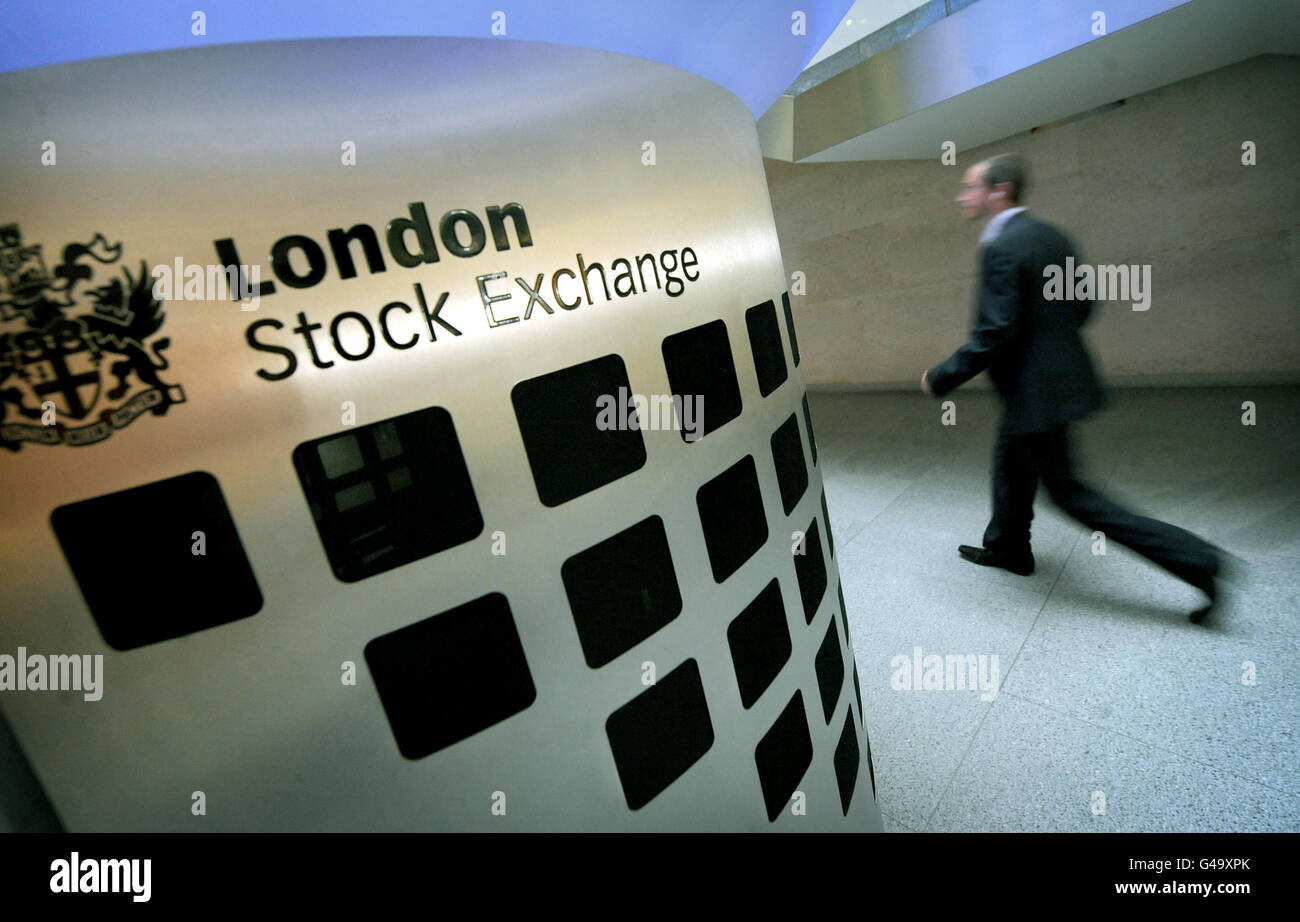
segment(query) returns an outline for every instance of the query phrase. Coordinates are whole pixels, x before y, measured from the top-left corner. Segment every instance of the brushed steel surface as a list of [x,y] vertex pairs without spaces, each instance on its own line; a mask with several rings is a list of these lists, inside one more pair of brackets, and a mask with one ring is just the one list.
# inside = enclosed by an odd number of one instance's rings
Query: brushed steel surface
[[[799,610],[789,534],[820,515],[821,471],[811,466],[802,415],[803,378],[784,345],[790,378],[766,399],[759,396],[743,313],[782,294],[785,282],[753,118],[740,99],[701,78],[650,61],[554,45],[467,39],[353,39],[236,45],[73,63],[0,76],[0,224],[16,223],[52,267],[65,244],[100,234],[123,245],[121,263],[99,269],[99,283],[123,265],[214,262],[214,240],[228,237],[271,281],[270,246],[289,233],[312,237],[329,260],[325,281],[299,291],[281,284],[251,312],[232,302],[168,301],[162,334],[171,338],[165,381],[183,386],[186,402],[140,417],[93,446],[35,445],[0,454],[0,537],[5,573],[0,601],[0,652],[103,654],[103,700],[85,703],[77,693],[0,692],[0,706],[69,830],[880,829],[867,768],[866,734],[851,811],[842,816],[831,758],[852,693],[841,694],[829,727],[823,723],[812,659],[837,609],[835,561],[827,554],[829,586],[811,626]],[[218,478],[266,602],[256,615],[185,637],[119,653],[101,639],[49,523],[55,507],[197,470]],[[333,576],[290,458],[298,443],[340,431],[343,402],[354,402],[358,426],[434,405],[451,412],[485,524],[480,538],[356,583]],[[742,416],[693,445],[673,431],[643,431],[648,461],[637,472],[553,509],[540,504],[509,395],[518,381],[614,352],[623,357],[634,392],[669,393],[660,343],[666,335],[721,317],[726,321],[744,405]],[[449,748],[413,762],[400,756],[362,654],[368,640],[493,591],[508,596],[538,696],[528,709]],[[559,573],[566,557],[654,513],[663,517],[685,607],[677,619],[607,666],[585,665]],[[661,676],[690,657],[698,660],[716,740],[705,756],[642,810],[628,810],[604,733],[609,714],[642,691],[642,662],[655,661]],[[339,279],[325,232],[365,222],[377,230],[421,201],[431,216],[518,201],[525,208],[534,245],[458,258],[406,269],[388,259],[386,272]],[[526,299],[514,281],[558,268],[689,246],[698,254],[698,277],[678,299],[657,291],[489,327],[474,276],[505,270],[517,315]],[[441,316],[462,331],[400,352],[380,342],[368,359],[315,369],[289,330],[298,311],[323,324],[344,310],[374,318],[387,301],[413,301],[413,284],[449,295]],[[695,504],[695,489],[748,453],[755,455],[771,538],[723,585],[712,579]],[[740,706],[725,627],[775,574],[787,603],[793,658],[751,710]],[[766,819],[753,748],[797,689],[807,704],[815,757],[801,784],[809,814]],[[800,420],[810,484],[791,516],[783,516],[768,438],[793,411]],[[292,377],[268,382],[255,373],[283,362],[246,345],[248,324],[268,318],[287,323],[272,339],[295,348],[301,362]],[[142,560],[131,587],[149,592],[149,561]],[[207,816],[191,816],[191,792],[206,792]],[[41,165],[41,143],[57,142],[57,166]],[[342,662],[357,663],[357,686],[340,683]],[[355,141],[357,166],[340,164],[342,142]],[[507,534],[507,556],[490,553],[495,531]],[[493,791],[506,792],[506,816],[491,813]],[[656,143],[656,165],[642,165],[645,140]],[[424,328],[401,319],[402,336]]]

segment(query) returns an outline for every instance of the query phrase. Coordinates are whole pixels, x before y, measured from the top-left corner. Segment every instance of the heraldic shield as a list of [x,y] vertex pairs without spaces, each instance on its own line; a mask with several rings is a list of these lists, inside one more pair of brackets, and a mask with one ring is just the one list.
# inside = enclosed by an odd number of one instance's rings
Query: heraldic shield
[[25,443],[83,445],[104,440],[148,410],[159,416],[185,399],[181,386],[164,383],[158,373],[170,367],[162,353],[170,344],[169,338],[156,336],[165,318],[161,302],[152,295],[150,274],[142,261],[137,275],[124,267],[101,284],[84,287],[81,293],[86,303],[78,304],[76,287],[96,280],[96,266],[111,266],[121,258],[121,244],[111,245],[98,233],[88,242],[65,245],[61,262],[51,274],[46,268],[39,245],[25,247],[18,225],[0,226],[0,446],[17,452]]

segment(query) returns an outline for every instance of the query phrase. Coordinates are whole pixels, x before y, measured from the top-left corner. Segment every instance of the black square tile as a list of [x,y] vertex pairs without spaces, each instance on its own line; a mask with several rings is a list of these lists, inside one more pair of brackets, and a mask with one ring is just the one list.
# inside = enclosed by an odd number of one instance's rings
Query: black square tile
[[364,654],[401,755],[412,760],[423,758],[469,737],[531,706],[537,695],[507,598],[500,593],[492,593],[376,638],[366,644]]
[[847,622],[847,615],[844,595],[842,585],[842,580],[837,580],[837,589],[839,605],[839,609],[841,614],[842,624],[847,639],[849,634]]
[[787,515],[792,511],[807,489],[808,477],[801,440],[795,415],[791,414],[769,439],[779,486],[783,510]]
[[615,763],[629,808],[636,811],[655,798],[680,777],[711,748],[714,738],[697,662],[692,658],[660,679],[656,683],[613,713],[606,721],[606,731]]
[[293,452],[293,462],[333,572],[342,582],[356,582],[474,539],[482,532],[483,521],[451,416],[443,407],[431,407],[363,426],[354,427],[297,445]]
[[860,750],[850,711],[846,716],[846,720],[834,754],[833,763],[838,785],[843,814],[847,816],[855,788],[860,761]]
[[851,635],[847,621],[847,614],[842,586],[842,580],[837,585],[839,604],[840,620],[844,635],[845,646],[850,660],[855,693],[858,703],[858,711],[860,720],[864,722],[858,673],[856,666],[856,656],[851,639]]
[[51,513],[51,524],[94,620],[106,643],[116,650],[128,650],[197,632],[256,614],[264,600],[217,480],[207,472],[193,472],[58,507]]
[[749,709],[770,685],[790,658],[792,647],[783,600],[777,579],[773,578],[759,594],[728,626],[727,635],[743,707]]
[[830,555],[834,558],[834,548],[832,528],[829,519],[829,515],[824,489],[821,494],[821,503],[823,515],[823,520],[827,530],[827,541]]
[[[635,408],[624,362],[618,355],[612,354],[517,383],[512,390],[511,397],[526,453],[541,502],[548,507],[555,507],[641,469],[647,459],[640,428],[605,426],[607,414],[617,423],[633,418]],[[609,407],[620,408],[607,413]]]
[[877,790],[874,775],[874,766],[871,751],[869,735],[866,740],[867,746],[867,759],[872,790],[873,801],[878,802]]
[[747,456],[697,490],[697,504],[714,579],[718,584],[728,578],[765,543],[768,533],[755,463],[752,456]]
[[793,361],[796,367],[800,364],[800,355],[797,341],[797,337],[792,314],[790,298],[788,291],[782,294],[782,303],[790,344]]
[[844,657],[834,619],[832,619],[814,660],[814,664],[822,706],[824,711],[824,720],[828,725],[834,712],[845,677]]
[[653,516],[569,558],[562,564],[561,573],[585,659],[592,668],[603,666],[645,639],[677,617],[683,606],[662,519]]
[[817,446],[812,423],[809,403],[806,391],[802,399],[803,412],[809,441],[813,465],[816,466],[817,462]]
[[851,651],[852,647],[850,636],[849,627],[847,621],[847,615],[844,607],[842,589],[839,591],[840,605],[839,609],[841,626],[844,633],[846,647]]
[[774,822],[787,805],[812,761],[813,749],[801,691],[795,694],[781,714],[756,746],[755,760],[769,820]]
[[787,372],[774,303],[769,300],[746,310],[746,321],[760,393],[764,398],[775,390],[787,379]]
[[863,712],[862,701],[860,689],[858,670],[856,668],[856,660],[854,657],[853,667],[852,667],[855,695],[858,702],[858,711],[860,722],[865,727],[865,716]]
[[855,694],[858,704],[858,712],[860,720],[864,725],[858,672],[856,666],[856,656],[851,639],[842,585],[842,581],[837,581],[837,588],[839,604],[840,621],[844,634],[845,645],[850,662]]
[[[695,422],[700,438],[710,433],[741,414],[742,403],[734,361],[725,322],[719,319],[666,337],[662,342],[662,351],[669,382],[674,397],[682,402],[697,401],[698,412]],[[681,434],[684,441],[693,441],[686,427],[685,411],[679,414],[683,426]]]
[[811,623],[827,587],[827,575],[817,520],[813,518],[805,533],[804,553],[793,556],[806,622]]

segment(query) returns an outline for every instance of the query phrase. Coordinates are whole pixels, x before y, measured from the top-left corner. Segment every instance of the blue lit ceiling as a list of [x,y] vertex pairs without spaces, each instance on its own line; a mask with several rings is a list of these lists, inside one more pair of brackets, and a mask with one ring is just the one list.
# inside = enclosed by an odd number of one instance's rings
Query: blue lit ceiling
[[[728,88],[748,105],[756,117],[764,113],[810,61],[850,7],[853,0],[593,0],[458,0],[454,2],[391,0],[340,3],[317,0],[98,0],[8,0],[0,5],[0,31],[8,37],[0,54],[0,72],[97,57],[238,42],[355,36],[452,36],[493,38],[494,13],[505,12],[505,38],[575,45],[644,57],[690,71]],[[198,9],[206,14],[206,35],[191,34],[191,14]],[[795,13],[803,13],[804,34],[795,34]]]

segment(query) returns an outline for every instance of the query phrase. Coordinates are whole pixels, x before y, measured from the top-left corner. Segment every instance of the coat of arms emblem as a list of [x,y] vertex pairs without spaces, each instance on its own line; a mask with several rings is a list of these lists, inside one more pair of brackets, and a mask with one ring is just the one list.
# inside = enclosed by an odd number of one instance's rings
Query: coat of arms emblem
[[[60,264],[48,272],[39,245],[25,246],[18,225],[0,226],[0,447],[17,452],[26,443],[85,445],[104,440],[147,411],[159,416],[185,399],[182,387],[165,383],[158,375],[170,366],[161,353],[171,344],[169,338],[156,336],[165,318],[160,301],[153,296],[151,276],[142,260],[138,276],[117,263],[121,255],[121,243],[111,245],[98,233],[88,242],[65,245]],[[96,278],[108,266],[107,279]]]

